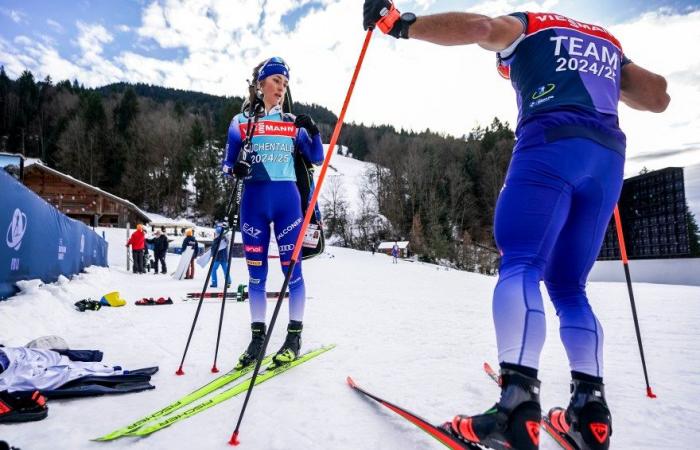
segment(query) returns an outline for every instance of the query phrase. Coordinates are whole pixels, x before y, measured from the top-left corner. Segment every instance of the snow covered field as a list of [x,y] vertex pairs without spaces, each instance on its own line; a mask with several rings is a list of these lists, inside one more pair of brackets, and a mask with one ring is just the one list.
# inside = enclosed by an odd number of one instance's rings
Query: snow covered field
[[[493,405],[499,389],[481,372],[484,360],[497,364],[490,298],[496,278],[403,261],[393,266],[387,256],[329,247],[328,254],[304,263],[308,298],[303,341],[305,350],[333,342],[338,348],[255,388],[241,431],[241,449],[412,449],[443,448],[437,442],[390,412],[363,399],[345,384],[345,377],[351,374],[360,385],[436,422],[449,419],[456,413],[477,413]],[[24,450],[61,449],[225,449],[243,400],[242,395],[143,439],[123,438],[108,444],[89,441],[165,405],[209,381],[220,303],[204,304],[185,366],[186,376],[175,376],[197,302],[181,302],[182,293],[199,290],[205,274],[198,268],[196,280],[176,281],[165,275],[134,275],[124,271],[124,230],[109,232],[112,268],[90,268],[87,273],[49,285],[25,281],[22,293],[0,303],[0,341],[8,346],[19,346],[40,335],[62,335],[73,348],[103,349],[106,362],[132,368],[159,365],[161,370],[152,380],[157,389],[141,393],[50,402],[49,417],[41,422],[0,426],[0,438]],[[635,289],[650,376],[657,400],[647,400],[625,284],[621,283],[592,283],[588,291],[606,331],[606,379],[608,399],[613,412],[613,449],[696,449],[700,426],[700,287],[636,284]],[[569,374],[564,352],[559,343],[556,318],[548,305],[548,338],[541,362],[543,408],[567,403]],[[230,368],[249,340],[248,303],[228,302],[218,367]],[[119,290],[129,305],[79,313],[71,304],[84,297],[98,298],[110,290]],[[132,302],[142,297],[172,296],[175,305],[137,308]],[[287,311],[284,305],[270,345],[275,351],[283,340]],[[278,290],[283,279],[273,259],[267,289]],[[244,260],[234,260],[234,285],[247,280]],[[557,449],[551,438],[543,435],[541,449]],[[169,270],[174,270],[178,256],[168,255]]]

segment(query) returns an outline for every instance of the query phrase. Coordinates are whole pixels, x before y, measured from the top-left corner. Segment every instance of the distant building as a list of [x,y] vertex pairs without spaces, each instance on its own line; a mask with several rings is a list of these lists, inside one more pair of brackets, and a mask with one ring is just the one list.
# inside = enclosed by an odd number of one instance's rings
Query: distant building
[[[153,232],[157,229],[165,228],[166,235],[175,236],[184,235],[185,230],[190,228],[194,230],[196,228],[196,224],[186,219],[177,218],[175,219],[169,218],[162,215],[150,212],[146,212],[146,214],[149,218],[149,226]],[[198,240],[201,236],[197,236]]]
[[61,212],[74,219],[79,220],[88,225],[125,228],[128,222],[133,226],[137,223],[147,224],[150,220],[146,213],[128,200],[118,197],[103,190],[45,165],[39,159],[26,159],[24,163],[24,184],[42,198]]
[[[663,169],[642,174],[625,180],[618,203],[623,229],[627,254],[630,259],[646,259],[690,257],[688,210],[685,196],[684,169],[676,166]],[[598,259],[602,260],[619,259],[620,253],[614,217],[610,221]]]
[[399,258],[406,258],[411,256],[409,245],[410,245],[410,241],[385,241],[380,243],[377,249],[378,252],[387,254],[387,255],[391,256],[392,250],[395,242],[398,245],[399,249]]

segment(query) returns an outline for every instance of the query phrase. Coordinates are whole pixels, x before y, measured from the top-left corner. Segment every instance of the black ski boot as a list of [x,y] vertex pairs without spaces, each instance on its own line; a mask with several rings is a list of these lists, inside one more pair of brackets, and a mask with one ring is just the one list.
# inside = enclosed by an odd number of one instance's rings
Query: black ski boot
[[41,420],[47,417],[48,413],[48,408],[45,397],[40,394],[39,391],[29,392],[21,392],[9,393],[3,390],[0,394],[0,423],[12,423]]
[[[453,419],[451,424],[445,424],[445,428],[451,428],[451,432],[467,442],[480,444],[498,450],[535,450],[539,448],[539,436],[541,416],[539,395],[540,387],[540,381],[536,379],[536,370],[525,367],[510,364],[500,369],[501,398],[491,409],[482,414],[474,416],[466,416],[458,415]],[[529,376],[522,372],[528,372],[535,376]]]
[[549,421],[554,429],[569,441],[575,444],[581,450],[607,450],[610,445],[610,437],[612,433],[612,426],[611,415],[606,403],[602,378],[595,377],[577,372],[572,372],[571,390],[572,394],[569,406],[566,410],[559,407],[552,408],[548,414]]
[[266,324],[263,322],[251,322],[252,339],[246,351],[240,356],[237,364],[234,369],[239,370],[248,366],[256,362],[258,355],[262,352],[266,331]]
[[289,322],[287,329],[287,336],[281,348],[275,355],[271,364],[272,368],[292,362],[299,356],[301,345],[301,334],[303,327],[302,322],[293,320]]

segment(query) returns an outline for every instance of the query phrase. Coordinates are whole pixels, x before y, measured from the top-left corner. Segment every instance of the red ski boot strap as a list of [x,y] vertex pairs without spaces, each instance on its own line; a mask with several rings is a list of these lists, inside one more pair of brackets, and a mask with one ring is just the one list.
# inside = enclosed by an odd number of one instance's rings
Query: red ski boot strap
[[0,401],[0,416],[10,412],[11,410],[12,412],[12,408],[1,400]]
[[32,395],[32,400],[38,405],[42,407],[44,407],[46,403],[46,398],[42,395],[41,395],[39,391],[35,391]]

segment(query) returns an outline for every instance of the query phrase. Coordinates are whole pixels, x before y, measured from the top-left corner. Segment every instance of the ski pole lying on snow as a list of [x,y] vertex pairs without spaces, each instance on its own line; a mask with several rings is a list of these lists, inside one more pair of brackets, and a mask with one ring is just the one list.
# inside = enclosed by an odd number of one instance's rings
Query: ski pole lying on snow
[[245,399],[240,412],[235,429],[229,441],[230,445],[239,445],[238,436],[243,417],[261,366],[262,357],[265,353],[271,335],[292,274],[301,250],[305,233],[315,208],[319,193],[322,186],[329,163],[334,151],[335,147],[344,119],[345,114],[367,49],[372,35],[372,28],[367,32],[339,117],[334,129],[324,161],[320,172],[318,181],[309,204],[295,244],[293,253],[282,285],[262,348],[256,360],[256,364]]
[[656,395],[652,391],[649,381],[641,336],[632,287],[627,255],[619,210],[616,204],[614,211],[614,215],[620,251],[626,279],[633,317],[637,340],[639,348],[646,385],[647,396],[650,398],[656,398]]
[[[208,285],[219,248],[219,245],[223,235],[223,233],[216,238],[212,244],[212,257],[206,277],[192,324],[180,364],[178,370],[176,371],[176,375],[184,375],[183,367],[186,356],[201,308]],[[230,214],[231,208],[236,198],[240,199],[240,191],[242,182],[237,181],[235,185],[228,203],[226,211]]]

